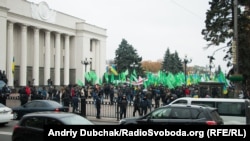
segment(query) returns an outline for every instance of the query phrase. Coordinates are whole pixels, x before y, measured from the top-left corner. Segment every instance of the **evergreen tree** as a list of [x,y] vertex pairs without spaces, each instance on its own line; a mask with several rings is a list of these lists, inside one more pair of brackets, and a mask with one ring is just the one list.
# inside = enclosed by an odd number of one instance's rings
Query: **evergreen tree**
[[[115,52],[115,56],[116,54],[114,61],[116,65],[117,72],[119,73],[126,72],[124,71],[128,70],[130,75],[135,70],[137,74],[137,76],[141,76],[144,77],[144,72],[141,66],[142,57],[139,57],[139,56],[136,49],[131,45],[124,39],[123,38],[118,48]],[[134,64],[133,63],[137,65],[135,66],[131,65]]]
[[175,51],[174,55],[174,59],[175,65],[174,63],[173,67],[174,65],[172,73],[173,72],[175,74],[180,73],[178,72],[183,72],[183,65],[182,61],[179,57],[178,53]]
[[[212,0],[209,2],[210,8],[206,14],[206,21],[205,19],[206,28],[202,30],[201,34],[203,35],[205,40],[209,42],[207,49],[211,46],[218,46],[222,43],[226,43],[228,47],[228,50],[225,55],[224,60],[228,61],[227,65],[228,67],[232,66],[233,62],[232,53],[232,44],[234,33],[228,31],[234,29],[234,0]],[[238,30],[238,60],[237,64],[239,73],[244,74],[245,78],[249,78],[250,74],[249,70],[250,68],[250,64],[248,63],[250,60],[250,40],[249,42],[250,36],[250,32],[249,28],[250,18],[249,19],[250,11],[249,13],[250,1],[248,0],[238,0],[237,11],[238,17],[237,15],[238,26],[237,24]]]
[[168,47],[165,53],[164,58],[164,60],[163,61],[161,70],[163,71],[170,72],[174,74],[176,74],[182,71],[183,71],[183,67],[181,59],[179,57],[177,51],[176,53],[176,50],[174,54],[171,54],[169,49]]
[[168,47],[164,55],[164,59],[162,63],[162,67],[161,70],[163,71],[170,72],[171,71],[170,66],[171,65],[170,62],[171,64],[170,54],[171,56],[170,51]]

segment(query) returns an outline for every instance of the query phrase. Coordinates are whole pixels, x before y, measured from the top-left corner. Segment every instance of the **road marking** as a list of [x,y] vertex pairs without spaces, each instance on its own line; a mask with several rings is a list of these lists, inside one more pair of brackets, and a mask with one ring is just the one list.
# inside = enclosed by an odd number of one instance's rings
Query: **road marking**
[[12,135],[12,132],[8,132],[0,131],[0,135]]

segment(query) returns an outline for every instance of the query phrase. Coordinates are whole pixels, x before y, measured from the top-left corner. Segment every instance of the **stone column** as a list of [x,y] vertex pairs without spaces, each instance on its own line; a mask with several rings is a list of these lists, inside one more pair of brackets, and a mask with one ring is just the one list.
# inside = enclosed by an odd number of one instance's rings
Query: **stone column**
[[21,55],[20,70],[20,86],[26,86],[27,84],[27,26],[25,25],[21,25]]
[[7,51],[7,35],[6,37],[7,33],[7,14],[9,9],[7,7],[7,1],[5,0],[0,0],[0,28],[1,26],[0,31],[0,51],[3,52],[0,56],[0,70],[5,71],[6,71],[6,67],[7,59],[6,61],[7,55],[8,54],[4,53]]
[[60,62],[61,50],[61,46],[60,42],[61,44],[60,40],[61,42],[60,37],[60,33],[56,33],[55,50],[55,80],[54,85],[59,86],[60,86]]
[[50,47],[50,31],[46,31],[45,40],[45,55],[44,70],[44,85],[48,85],[47,80],[50,79],[50,55],[51,57],[50,52],[51,52]]
[[95,45],[95,41],[96,40],[92,39],[90,41],[91,45],[90,43],[90,48],[92,48],[92,52],[94,52],[93,57],[91,61],[93,62],[91,62],[92,68],[92,70],[96,70],[96,53],[95,55],[96,51]]
[[39,86],[39,32],[40,32],[38,28],[34,28],[34,54],[33,69],[33,75],[34,83],[33,81],[34,85],[33,83],[34,86]]
[[96,58],[95,61],[95,71],[98,76],[99,76],[100,66],[100,62],[101,54],[100,50],[99,41],[98,40],[94,40],[94,47],[96,52],[94,53],[96,54],[95,57]]
[[68,85],[69,83],[69,35],[65,35],[65,52],[64,50],[65,54],[64,52],[65,59],[64,62],[65,60],[64,65],[64,85]]
[[11,70],[15,68],[11,66],[15,65],[14,58],[14,53],[13,38],[13,28],[14,24],[12,22],[8,22],[8,38],[7,43],[8,41],[7,54],[7,69],[6,73],[7,71],[8,85],[10,86],[14,86],[14,70]]

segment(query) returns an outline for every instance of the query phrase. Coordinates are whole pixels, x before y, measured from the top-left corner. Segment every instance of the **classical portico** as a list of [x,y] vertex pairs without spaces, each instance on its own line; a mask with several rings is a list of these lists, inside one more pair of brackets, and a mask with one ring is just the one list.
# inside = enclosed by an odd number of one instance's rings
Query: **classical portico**
[[[0,39],[0,70],[6,71],[9,86],[24,86],[28,85],[29,81],[36,86],[47,85],[47,80],[50,79],[53,81],[53,85],[57,86],[75,84],[79,80],[84,82],[85,68],[80,62],[86,58],[91,58],[92,60],[91,66],[87,68],[87,71],[94,70],[99,78],[102,78],[105,71],[106,51],[106,29],[101,28],[87,23],[84,20],[50,9],[46,2],[41,2],[37,4],[22,0],[0,0],[0,37],[4,37]],[[13,71],[13,63],[15,67]],[[19,5],[18,8],[14,5]]]

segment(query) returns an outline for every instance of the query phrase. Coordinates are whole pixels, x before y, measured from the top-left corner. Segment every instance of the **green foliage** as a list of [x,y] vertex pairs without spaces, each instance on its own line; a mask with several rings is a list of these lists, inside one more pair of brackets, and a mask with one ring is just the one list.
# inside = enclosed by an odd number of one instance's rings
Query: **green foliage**
[[175,53],[171,54],[169,49],[168,47],[165,53],[163,62],[161,70],[163,71],[170,72],[174,74],[176,74],[180,72],[183,72],[183,67],[181,59],[179,57],[177,52],[175,50]]
[[[116,54],[114,61],[116,65],[117,72],[120,73],[125,72],[127,69],[129,72],[130,75],[134,70],[135,69],[137,73],[138,76],[145,76],[145,75],[141,66],[142,57],[139,57],[137,53],[137,51],[132,45],[128,44],[128,42],[124,39],[123,38],[119,46],[119,47],[115,52],[115,56]],[[138,66],[134,66],[131,64],[135,63]]]
[[[226,43],[229,48],[228,49],[224,57],[224,60],[228,61],[227,65],[228,67],[232,66],[232,41],[234,36],[234,32],[228,32],[234,28],[234,0],[212,0],[208,3],[210,4],[210,9],[206,13],[206,18],[205,22],[206,26],[201,33],[204,37],[205,40],[209,42],[207,48],[211,46],[218,46],[222,43]],[[238,0],[237,12],[238,16],[237,15],[238,39],[238,59],[237,63],[238,67],[238,72],[244,75],[245,79],[250,78],[250,72],[248,71],[250,68],[249,62],[250,60],[250,32],[249,28],[250,18],[249,19],[250,14],[249,10],[246,12],[247,8],[244,8],[245,6],[249,8],[250,4],[250,0]],[[229,71],[232,72],[234,71]]]
[[[122,73],[128,70],[130,76],[134,71],[135,70],[138,76],[144,77],[146,75],[145,72],[141,66],[142,57],[139,57],[138,53],[137,55],[137,50],[134,49],[132,45],[131,45],[124,39],[123,38],[119,46],[119,47],[115,52],[116,58],[115,56],[114,62],[116,65],[116,69],[118,73]],[[172,72],[170,73],[176,74],[180,72],[183,72],[183,65],[182,61],[179,57],[177,52],[175,50],[175,53],[170,53],[169,49],[168,48],[164,56],[164,61],[163,61],[161,70],[163,70],[167,72]],[[136,67],[132,65],[134,64],[133,63],[137,65]]]

